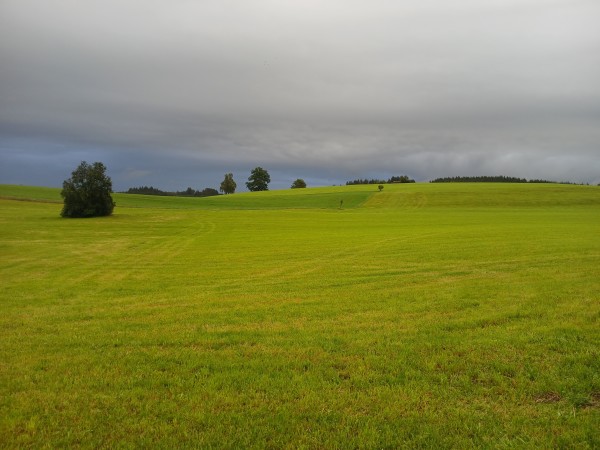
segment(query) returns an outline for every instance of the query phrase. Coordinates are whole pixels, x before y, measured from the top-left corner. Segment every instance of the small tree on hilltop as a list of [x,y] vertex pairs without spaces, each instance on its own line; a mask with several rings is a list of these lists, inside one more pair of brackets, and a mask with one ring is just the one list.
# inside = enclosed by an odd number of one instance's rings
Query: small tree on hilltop
[[260,167],[256,167],[256,168],[252,170],[247,183],[246,181],[246,185],[249,191],[264,191],[268,190],[268,183],[271,181],[270,176],[266,170]]
[[237,185],[233,178],[233,177],[232,173],[226,173],[223,181],[220,186],[220,191],[224,193],[225,194],[231,194],[235,193],[235,192]]
[[307,187],[306,182],[302,179],[296,179],[291,186],[292,189],[299,188],[305,188]]
[[115,204],[111,196],[112,190],[112,180],[105,174],[106,168],[101,162],[96,162],[91,165],[84,161],[72,172],[71,177],[63,182],[63,187],[61,194],[64,200],[64,205],[60,215],[63,217],[83,217],[106,216],[112,214]]

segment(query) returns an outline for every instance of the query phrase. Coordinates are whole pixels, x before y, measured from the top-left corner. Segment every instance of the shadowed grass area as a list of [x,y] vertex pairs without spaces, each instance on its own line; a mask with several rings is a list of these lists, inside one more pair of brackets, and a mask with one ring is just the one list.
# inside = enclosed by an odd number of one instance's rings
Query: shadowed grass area
[[114,216],[79,220],[59,218],[60,204],[6,200],[10,197],[51,200],[57,191],[0,186],[0,308],[0,441],[3,447],[264,447],[346,448],[351,447],[599,447],[600,409],[600,238],[600,188],[560,185],[415,184],[386,186],[382,193],[374,185],[267,192],[208,198],[153,197],[117,194]]

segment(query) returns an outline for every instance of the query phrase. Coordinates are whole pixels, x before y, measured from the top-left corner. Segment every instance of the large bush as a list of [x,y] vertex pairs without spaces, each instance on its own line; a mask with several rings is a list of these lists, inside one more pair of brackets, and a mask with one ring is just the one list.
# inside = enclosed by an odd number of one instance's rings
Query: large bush
[[111,196],[112,190],[112,181],[105,173],[107,168],[100,162],[96,162],[91,165],[84,161],[72,173],[71,177],[63,182],[63,188],[61,195],[64,200],[64,204],[61,214],[64,217],[83,217],[106,216],[112,214],[115,204]]

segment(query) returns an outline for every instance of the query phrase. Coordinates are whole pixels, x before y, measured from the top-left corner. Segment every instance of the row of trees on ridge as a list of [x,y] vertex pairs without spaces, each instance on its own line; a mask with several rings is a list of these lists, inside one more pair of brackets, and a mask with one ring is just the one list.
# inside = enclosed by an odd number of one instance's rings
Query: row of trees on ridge
[[512,183],[528,183],[527,179],[514,177],[502,176],[458,176],[454,177],[450,177],[438,178],[430,181],[431,183],[454,182],[489,182]]
[[189,187],[184,191],[177,191],[173,192],[160,190],[151,186],[141,186],[139,187],[130,188],[124,193],[131,194],[156,195],[161,196],[205,197],[219,195],[219,193],[216,189],[210,188],[206,188],[201,191]]
[[430,181],[430,183],[442,183],[465,182],[482,182],[505,183],[544,183],[567,184],[578,184],[571,182],[562,182],[540,179],[534,179],[528,180],[524,178],[511,177],[507,176],[458,176],[454,177],[450,177],[438,178]]
[[351,181],[347,181],[345,185],[350,185],[373,184],[380,184],[403,183],[415,183],[415,180],[410,178],[404,174],[400,176],[393,176],[386,180],[380,179],[356,179]]

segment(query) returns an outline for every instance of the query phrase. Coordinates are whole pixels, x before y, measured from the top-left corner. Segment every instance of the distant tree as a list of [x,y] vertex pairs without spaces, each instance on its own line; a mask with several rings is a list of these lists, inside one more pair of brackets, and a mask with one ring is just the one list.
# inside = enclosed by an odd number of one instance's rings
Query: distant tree
[[292,189],[299,188],[305,188],[307,187],[306,182],[302,179],[296,179],[291,186]]
[[384,188],[384,187],[381,183],[378,187],[379,191],[381,192]]
[[105,173],[107,168],[100,162],[96,162],[90,165],[83,160],[80,165],[73,171],[71,177],[63,182],[63,187],[61,194],[64,200],[64,205],[60,215],[63,217],[83,217],[106,216],[112,214],[115,204],[111,196],[112,190],[112,181]]
[[271,181],[270,176],[267,171],[261,167],[257,167],[252,170],[247,183],[246,181],[246,185],[249,191],[264,191],[268,190],[268,183]]
[[233,179],[233,177],[232,173],[226,173],[223,181],[220,186],[220,191],[224,193],[225,194],[231,194],[235,193],[235,192],[237,185]]

